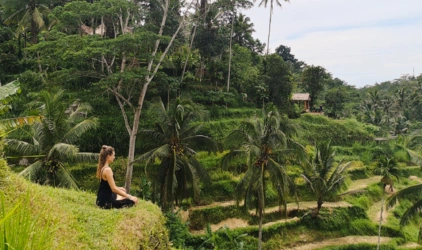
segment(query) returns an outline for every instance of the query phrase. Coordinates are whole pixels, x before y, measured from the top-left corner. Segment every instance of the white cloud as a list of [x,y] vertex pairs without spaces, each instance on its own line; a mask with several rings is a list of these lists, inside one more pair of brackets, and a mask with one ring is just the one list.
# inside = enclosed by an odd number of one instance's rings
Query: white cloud
[[[290,47],[297,59],[326,68],[332,75],[358,87],[398,78],[403,74],[413,74],[413,67],[417,76],[422,73],[422,10],[422,0],[405,0],[399,1],[381,0],[293,0],[289,3],[282,2],[283,8],[275,7],[272,21],[270,45],[271,50],[282,44]],[[253,9],[242,12],[251,18],[251,22],[254,23],[256,32],[254,36],[267,44],[269,9],[254,7]]]

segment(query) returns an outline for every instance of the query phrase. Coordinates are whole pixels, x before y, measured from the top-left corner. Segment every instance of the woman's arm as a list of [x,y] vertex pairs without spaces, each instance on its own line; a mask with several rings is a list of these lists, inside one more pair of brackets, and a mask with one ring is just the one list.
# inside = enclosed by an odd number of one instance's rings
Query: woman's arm
[[136,197],[134,197],[126,193],[124,188],[117,187],[114,180],[113,175],[112,169],[108,167],[103,170],[103,176],[107,181],[112,191],[113,192],[123,197],[128,198],[132,200],[136,199]]

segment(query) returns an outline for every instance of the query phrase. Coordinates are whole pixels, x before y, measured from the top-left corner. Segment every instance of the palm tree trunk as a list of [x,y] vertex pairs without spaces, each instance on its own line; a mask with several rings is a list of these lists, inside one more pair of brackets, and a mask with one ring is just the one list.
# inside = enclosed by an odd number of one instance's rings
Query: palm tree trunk
[[269,24],[269,28],[267,42],[267,51],[266,55],[270,54],[269,53],[269,43],[271,28],[272,17],[273,7],[273,3],[271,0],[270,15]]
[[[192,49],[194,39],[196,34],[196,30],[198,25],[198,23],[196,23],[193,31],[192,36],[188,50],[188,51],[184,65],[181,78],[180,85],[182,85],[183,80],[186,69],[189,59],[190,54]],[[196,5],[197,8],[198,6],[198,0],[197,0]]]
[[384,204],[385,187],[383,186],[384,187],[383,190],[382,200],[380,213],[380,219],[378,233],[378,237],[377,250],[381,249],[380,248],[380,242],[381,232],[382,220]]
[[228,70],[227,87],[227,92],[229,92],[230,83],[231,69],[232,50],[232,41],[234,25],[236,15],[234,11],[233,15],[234,14],[231,26],[230,38],[229,47],[229,63]]
[[259,205],[258,203],[259,209],[259,227],[258,246],[258,250],[261,250],[262,248],[262,227],[263,215],[263,211],[265,206],[264,201],[264,164],[265,163],[261,164],[260,183],[259,197],[258,199]]

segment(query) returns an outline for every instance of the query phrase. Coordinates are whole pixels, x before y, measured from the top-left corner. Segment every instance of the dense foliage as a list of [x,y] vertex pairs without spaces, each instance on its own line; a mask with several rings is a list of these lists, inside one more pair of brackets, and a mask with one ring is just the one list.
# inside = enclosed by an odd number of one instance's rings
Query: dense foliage
[[[167,216],[171,239],[176,247],[217,248],[261,248],[274,249],[289,236],[298,239],[304,230],[313,231],[317,240],[319,230],[326,229],[329,237],[365,232],[369,235],[376,235],[376,228],[362,211],[383,199],[382,191],[370,185],[366,191],[369,195],[358,194],[347,198],[354,206],[325,211],[322,202],[336,201],[343,183],[382,174],[385,184],[392,185],[391,173],[398,177],[420,175],[415,169],[422,164],[417,130],[422,128],[422,76],[400,76],[396,79],[359,89],[331,75],[328,69],[301,61],[292,54],[293,48],[280,44],[272,55],[268,45],[253,38],[254,26],[250,19],[239,12],[254,5],[250,0],[199,2],[195,5],[184,1],[57,0],[0,0],[0,83],[12,83],[0,97],[3,128],[11,129],[3,133],[7,143],[6,160],[35,182],[57,186],[77,186],[70,174],[75,174],[83,189],[95,192],[96,181],[90,171],[95,170],[94,163],[78,165],[76,160],[87,160],[95,155],[79,152],[98,152],[102,144],[114,146],[118,158],[115,174],[132,193],[158,203],[165,211],[176,211],[176,205],[183,208],[233,200],[256,209],[254,215],[233,205],[192,212],[190,229],[207,229],[202,238],[191,235],[182,221],[172,213]],[[420,197],[412,196],[421,186],[398,193],[397,198],[407,199],[402,226],[420,209]],[[232,231],[225,227],[214,231],[206,223],[218,223],[232,216],[250,221],[250,227]],[[306,209],[287,210],[287,203],[297,200],[318,202],[318,216],[308,216]],[[282,218],[280,213],[264,211],[270,206],[276,206],[291,219],[296,216],[302,219],[263,227],[263,223]],[[397,224],[383,227],[379,234],[401,238],[410,238],[399,232]],[[306,110],[303,101],[291,101],[292,93],[310,93],[310,108]],[[379,171],[386,166],[385,159],[394,159],[394,172]],[[270,23],[274,3],[281,6],[281,1],[261,1],[262,5],[270,4]],[[331,141],[326,155],[321,141]],[[197,109],[205,112],[201,120],[196,114]],[[291,247],[292,241],[287,241],[283,247]],[[362,244],[354,248],[373,247]],[[341,164],[342,160],[350,163],[346,166]]]

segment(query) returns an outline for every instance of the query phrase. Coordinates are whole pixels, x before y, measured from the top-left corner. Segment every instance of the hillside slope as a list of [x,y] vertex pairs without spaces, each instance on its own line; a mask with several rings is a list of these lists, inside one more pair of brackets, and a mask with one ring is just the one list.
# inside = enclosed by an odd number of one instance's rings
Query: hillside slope
[[[31,183],[11,172],[2,160],[0,167],[0,192],[4,193],[4,206],[7,213],[20,203],[30,208],[32,221],[35,221],[37,228],[45,228],[49,231],[48,248],[53,249],[169,249],[170,245],[167,232],[164,225],[165,219],[159,208],[154,204],[141,200],[135,208],[106,210],[98,208],[95,204],[95,194],[91,193],[43,186]],[[47,249],[44,246],[39,249]]]

